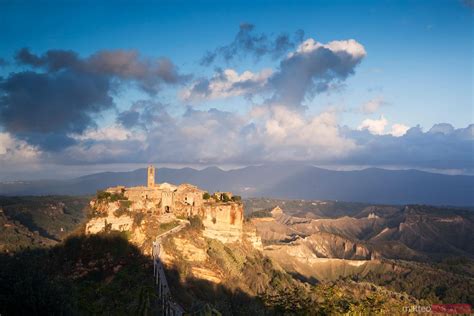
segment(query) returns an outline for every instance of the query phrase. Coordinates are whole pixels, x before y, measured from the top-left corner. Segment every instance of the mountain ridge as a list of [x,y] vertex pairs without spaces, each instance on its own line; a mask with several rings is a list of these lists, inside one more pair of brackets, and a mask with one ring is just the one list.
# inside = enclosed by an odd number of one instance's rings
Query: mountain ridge
[[[157,172],[157,182],[168,182],[176,184],[188,182],[210,191],[231,191],[246,197],[266,197],[292,199],[314,199],[393,204],[420,204],[466,206],[474,206],[474,176],[464,175],[444,175],[414,169],[406,170],[389,170],[378,168],[348,171],[336,171],[305,164],[267,164],[258,166],[249,166],[236,169],[224,170],[214,166],[199,170],[187,167],[178,169],[168,168],[159,168]],[[0,195],[44,195],[57,194],[80,195],[92,194],[101,189],[117,185],[133,186],[145,184],[146,168],[120,172],[101,172],[65,180],[42,180],[0,183]]]

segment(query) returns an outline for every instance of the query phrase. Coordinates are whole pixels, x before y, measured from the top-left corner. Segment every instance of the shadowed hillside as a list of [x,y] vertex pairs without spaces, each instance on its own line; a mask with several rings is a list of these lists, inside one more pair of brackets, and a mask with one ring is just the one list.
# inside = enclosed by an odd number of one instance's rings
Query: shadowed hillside
[[0,313],[6,315],[33,314],[37,315],[126,314],[151,314],[158,309],[153,281],[151,260],[141,254],[140,250],[129,243],[123,235],[114,233],[106,235],[82,236],[71,237],[63,243],[48,249],[24,250],[12,255],[0,254]]
[[52,245],[62,240],[79,227],[84,222],[89,211],[89,197],[53,196],[40,196],[4,197],[0,197],[0,251],[13,251],[24,248]]
[[[51,248],[24,250],[14,254],[0,254],[0,313],[7,315],[29,314],[42,315],[89,315],[93,314],[122,315],[155,315],[161,313],[161,307],[154,285],[152,259],[142,254],[140,250],[128,242],[124,233],[113,232],[97,235],[72,237]],[[367,283],[343,282],[328,283],[315,286],[300,283],[284,272],[275,268],[270,260],[259,255],[244,265],[242,272],[236,271],[231,258],[239,255],[238,248],[227,248],[218,242],[211,245],[210,254],[217,271],[228,271],[229,280],[237,280],[236,272],[240,274],[240,281],[232,285],[226,282],[218,284],[205,279],[191,276],[182,270],[191,264],[185,259],[177,266],[168,266],[165,271],[173,294],[193,316],[218,311],[225,315],[288,315],[301,314],[310,315],[356,311],[361,312],[375,310],[400,310],[403,302],[416,303],[409,296],[388,291]],[[248,286],[253,286],[260,293],[254,296],[248,292]],[[188,238],[195,235],[187,231]]]

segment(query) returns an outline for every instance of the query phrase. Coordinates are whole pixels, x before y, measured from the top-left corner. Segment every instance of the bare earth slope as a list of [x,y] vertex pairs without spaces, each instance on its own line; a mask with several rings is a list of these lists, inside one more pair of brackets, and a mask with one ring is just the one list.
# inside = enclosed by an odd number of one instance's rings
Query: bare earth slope
[[[418,298],[452,302],[468,302],[472,304],[474,300],[474,281],[472,271],[474,252],[472,238],[474,231],[474,212],[465,210],[414,205],[402,206],[358,205],[347,212],[342,211],[351,204],[326,201],[320,201],[256,199],[245,203],[255,215],[250,221],[255,225],[264,245],[264,254],[271,258],[288,272],[301,280],[315,284],[319,282],[335,281],[340,279],[367,280],[378,284],[389,285],[389,288],[417,295]],[[336,215],[328,213],[332,209],[336,210]],[[450,284],[449,288],[442,284]]]

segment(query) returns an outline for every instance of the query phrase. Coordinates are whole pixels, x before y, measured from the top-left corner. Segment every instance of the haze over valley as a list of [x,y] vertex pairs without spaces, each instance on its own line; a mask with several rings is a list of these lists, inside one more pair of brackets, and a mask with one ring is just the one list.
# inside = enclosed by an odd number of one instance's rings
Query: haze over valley
[[[301,164],[274,164],[270,165],[255,166],[225,171],[216,167],[210,167],[200,170],[189,168],[179,169],[161,168],[157,169],[157,176],[162,182],[177,183],[193,183],[209,191],[231,191],[244,197],[270,197],[292,199],[315,199],[394,204],[421,204],[463,206],[474,206],[474,196],[470,194],[474,189],[474,177],[459,175],[455,176],[436,174],[414,170],[400,170],[366,169],[358,171],[334,171]],[[146,174],[146,169],[138,169],[130,172],[110,172],[93,174],[68,180],[47,180],[6,182],[0,183],[0,195],[90,195],[101,189],[118,184],[130,186],[139,185]]]

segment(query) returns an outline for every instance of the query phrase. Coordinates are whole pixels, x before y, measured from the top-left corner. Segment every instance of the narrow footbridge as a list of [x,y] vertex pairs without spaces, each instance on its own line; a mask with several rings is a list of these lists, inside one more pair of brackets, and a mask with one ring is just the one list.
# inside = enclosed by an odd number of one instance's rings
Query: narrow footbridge
[[189,225],[189,221],[181,220],[180,224],[176,227],[156,237],[155,241],[153,243],[152,255],[153,257],[154,274],[155,284],[157,288],[158,296],[161,302],[162,310],[162,315],[167,316],[180,316],[184,314],[184,309],[177,303],[173,300],[171,294],[164,270],[163,265],[160,258],[161,246],[161,239],[166,236],[177,232]]

